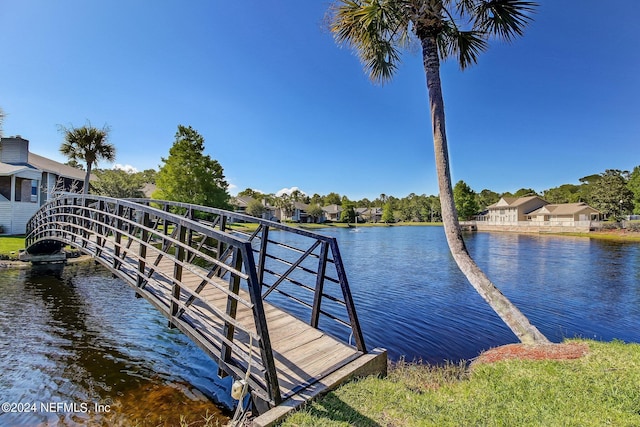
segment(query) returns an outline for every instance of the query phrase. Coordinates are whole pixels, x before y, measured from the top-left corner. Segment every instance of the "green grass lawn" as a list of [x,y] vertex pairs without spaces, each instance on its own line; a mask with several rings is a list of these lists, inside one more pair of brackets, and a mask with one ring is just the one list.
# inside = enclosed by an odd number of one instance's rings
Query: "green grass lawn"
[[25,245],[25,241],[24,236],[2,236],[0,239],[0,259],[6,259],[8,258],[13,259],[17,259],[19,250],[24,249]]
[[475,366],[470,373],[462,364],[439,367],[416,364],[403,364],[391,370],[387,378],[368,377],[345,385],[287,419],[282,425],[287,427],[314,426],[569,426],[640,426],[640,344],[608,343],[588,341],[591,353],[579,359],[563,361],[506,361]]

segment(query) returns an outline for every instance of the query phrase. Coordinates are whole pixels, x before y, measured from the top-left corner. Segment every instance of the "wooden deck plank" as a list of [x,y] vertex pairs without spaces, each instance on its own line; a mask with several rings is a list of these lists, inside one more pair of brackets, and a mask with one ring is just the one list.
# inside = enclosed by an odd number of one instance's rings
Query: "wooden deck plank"
[[[306,385],[313,383],[350,362],[360,354],[357,350],[312,327],[290,314],[267,302],[263,302],[278,379],[283,398],[288,398]],[[211,311],[212,306],[225,313],[228,295],[208,282],[199,293],[188,314],[202,338],[211,341],[216,348],[221,348],[221,341],[214,331],[220,334],[225,321]],[[155,249],[147,248],[146,272],[153,268],[154,273],[145,287],[166,305],[170,303],[175,260],[172,255],[164,255],[157,266],[152,265],[160,252]],[[208,274],[206,270],[192,265],[188,268],[183,268],[181,286],[194,292]],[[239,303],[235,320],[251,333],[256,332],[252,309]],[[249,343],[246,335],[237,333],[234,342],[244,352],[249,353]],[[263,369],[259,353],[255,345],[251,351],[253,369]],[[228,289],[228,280],[214,277],[206,280],[214,282],[223,289]],[[112,242],[106,245],[104,250],[115,257],[115,248]],[[135,241],[128,250],[129,254],[138,254],[138,245]],[[134,256],[127,255],[124,261],[136,265],[137,261]],[[138,273],[136,269],[126,268],[126,274],[132,277]],[[248,293],[241,289],[239,294],[245,301],[250,301]],[[184,291],[180,301],[186,301],[187,295]],[[237,361],[243,366],[244,362]]]

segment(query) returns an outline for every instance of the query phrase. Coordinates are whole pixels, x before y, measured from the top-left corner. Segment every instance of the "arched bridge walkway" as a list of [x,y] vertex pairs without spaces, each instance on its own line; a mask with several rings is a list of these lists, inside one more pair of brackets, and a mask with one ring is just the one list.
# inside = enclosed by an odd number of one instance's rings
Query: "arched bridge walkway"
[[[334,238],[228,211],[181,203],[146,199],[124,200],[88,195],[64,194],[43,205],[27,225],[27,252],[54,251],[62,245],[71,245],[90,255],[135,289],[136,295],[144,297],[168,318],[170,326],[178,328],[202,348],[219,365],[219,374],[244,379],[247,372],[255,411],[262,412],[298,395],[303,395],[328,376],[364,355],[367,351],[337,243]],[[237,223],[249,223],[251,232],[240,232]]]

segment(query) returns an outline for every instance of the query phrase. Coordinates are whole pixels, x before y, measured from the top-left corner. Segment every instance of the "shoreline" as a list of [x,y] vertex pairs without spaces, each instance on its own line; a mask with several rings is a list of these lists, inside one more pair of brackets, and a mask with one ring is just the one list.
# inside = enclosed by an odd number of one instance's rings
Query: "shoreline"
[[[32,263],[28,261],[12,260],[0,260],[0,269],[27,269],[32,267]],[[65,264],[71,264],[89,261],[94,258],[89,255],[79,255],[81,256],[67,258]]]
[[640,232],[623,230],[609,230],[605,231],[595,231],[587,233],[549,233],[554,235],[580,237],[586,237],[601,240],[605,240],[621,242],[629,242],[640,243]]
[[[562,237],[576,237],[622,243],[640,243],[640,232],[624,230],[614,230],[583,232],[542,232],[538,233],[513,231],[475,231],[483,233],[502,233],[532,235],[540,235]],[[402,222],[393,224],[377,223],[370,223],[358,224],[358,227],[368,228],[373,227],[438,226],[442,226],[442,223],[410,223]],[[303,229],[344,228],[354,228],[353,224],[340,223],[320,224],[300,224],[296,223],[287,225]],[[15,259],[8,259],[6,260],[0,260],[0,271],[5,268],[20,269],[26,269],[31,267],[31,263],[27,261],[22,261]],[[83,262],[93,258],[89,255],[79,255],[81,256],[67,258],[66,263],[70,263]],[[251,226],[247,227],[244,223],[231,224],[231,229],[238,229],[251,230],[256,227]]]
[[[473,231],[481,233],[503,233],[529,235],[543,235],[563,237],[582,237],[594,239],[633,243],[640,243],[640,232],[621,229],[611,230],[583,232],[574,232],[570,231],[564,232],[531,232],[507,230],[503,231],[498,230],[484,231]],[[381,223],[367,223],[357,224],[357,228],[380,227],[400,227],[433,226],[444,226],[441,222],[400,222],[391,224]],[[355,228],[356,224],[338,223],[310,224],[296,223],[284,223],[287,225],[298,228],[305,229],[342,228]],[[235,228],[253,229],[253,226],[246,227],[244,223],[236,223],[232,225]]]

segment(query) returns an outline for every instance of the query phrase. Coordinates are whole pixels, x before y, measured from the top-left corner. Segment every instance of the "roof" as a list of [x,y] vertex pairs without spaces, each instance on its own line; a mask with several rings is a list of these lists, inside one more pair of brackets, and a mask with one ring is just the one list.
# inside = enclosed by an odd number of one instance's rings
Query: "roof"
[[[84,181],[86,172],[80,169],[51,160],[33,153],[29,152],[28,156],[29,163],[42,171],[54,173],[65,178],[69,178],[77,180]],[[96,177],[92,175],[90,179],[96,179]]]
[[309,205],[307,204],[301,203],[303,202],[299,202],[295,201],[293,205],[294,205],[294,208],[304,211],[305,211],[308,209]]
[[512,197],[501,197],[499,201],[486,207],[489,209],[495,209],[503,207],[517,207],[525,204],[535,199],[537,199],[545,203],[549,203],[543,199],[539,196],[533,195],[534,196],[518,197],[520,198]]
[[151,198],[152,195],[154,191],[155,193],[156,188],[157,188],[155,184],[149,183],[147,183],[143,186],[142,191],[145,196],[146,197]]
[[381,214],[382,212],[382,208],[374,207],[370,207],[372,208],[356,208],[355,210],[357,214],[361,214],[366,215],[366,214],[371,215]]
[[250,202],[254,200],[252,197],[248,196],[235,196],[230,199],[230,204],[237,207],[244,207],[246,208]]
[[340,206],[336,204],[332,204],[330,205],[324,206],[323,205],[322,210],[329,213],[340,213],[342,210],[341,206]]
[[8,163],[0,163],[0,176],[13,175],[23,171],[38,171],[35,167],[28,164],[20,163],[16,164]]
[[571,215],[579,213],[585,211],[589,211],[595,213],[601,213],[595,209],[583,202],[577,203],[553,204],[549,204],[530,213],[530,215],[544,214],[563,215]]

